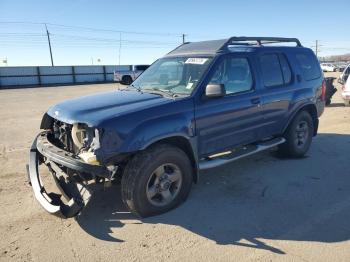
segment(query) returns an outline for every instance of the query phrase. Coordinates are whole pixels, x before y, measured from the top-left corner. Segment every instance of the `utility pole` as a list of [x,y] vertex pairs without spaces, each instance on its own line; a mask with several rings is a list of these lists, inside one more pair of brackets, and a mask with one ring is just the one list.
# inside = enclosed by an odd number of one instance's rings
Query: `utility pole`
[[122,35],[120,31],[119,47],[119,54],[118,52],[119,60],[118,58],[119,62],[119,67],[121,63],[121,54],[122,40]]
[[51,63],[52,66],[54,66],[52,52],[50,38],[50,34],[47,28],[46,22],[45,25],[48,41],[50,53]]
[[182,35],[182,43],[185,43],[185,36],[187,35],[183,34]]
[[317,58],[318,58],[319,53],[321,52],[320,47],[321,47],[323,46],[319,44],[319,40],[315,40],[315,45],[311,46],[311,47],[314,51]]

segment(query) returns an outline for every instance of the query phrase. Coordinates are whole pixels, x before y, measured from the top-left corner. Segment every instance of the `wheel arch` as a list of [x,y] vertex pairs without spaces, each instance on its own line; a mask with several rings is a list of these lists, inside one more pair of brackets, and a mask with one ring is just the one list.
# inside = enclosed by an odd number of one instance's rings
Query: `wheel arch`
[[287,130],[292,121],[299,112],[304,111],[308,112],[311,116],[313,121],[314,129],[313,137],[314,136],[316,136],[318,129],[319,122],[318,117],[317,109],[315,104],[309,103],[311,104],[307,104],[300,107],[296,110],[295,111],[289,119],[283,130],[283,134]]
[[168,144],[179,148],[186,153],[186,154],[189,158],[190,159],[193,170],[193,180],[196,184],[198,180],[198,160],[196,152],[194,149],[195,147],[195,142],[183,136],[168,136],[170,137],[165,137],[151,143],[146,146],[145,149],[161,144]]
[[126,83],[127,79],[128,80],[132,82],[133,81],[133,77],[129,74],[125,74],[121,76],[121,82]]

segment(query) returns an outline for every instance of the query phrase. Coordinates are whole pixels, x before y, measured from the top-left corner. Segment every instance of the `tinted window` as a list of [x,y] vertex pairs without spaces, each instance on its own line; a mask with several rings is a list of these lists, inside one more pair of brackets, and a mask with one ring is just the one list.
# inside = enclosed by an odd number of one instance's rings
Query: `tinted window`
[[305,80],[311,80],[319,78],[321,75],[321,73],[319,69],[319,65],[317,61],[313,55],[305,53],[301,53],[296,55],[296,58],[300,67],[302,71],[303,76]]
[[220,63],[211,79],[210,84],[225,84],[226,94],[231,94],[238,93],[251,90],[252,89],[253,81],[251,72],[248,60],[245,58],[233,58],[227,57]]
[[142,71],[146,70],[149,66],[145,65],[139,65],[135,67],[137,71],[138,70],[142,70]]
[[280,55],[280,65],[282,70],[284,81],[285,84],[289,84],[291,82],[291,78],[292,76],[290,67],[288,62],[285,56],[284,55]]
[[262,73],[263,77],[264,85],[267,87],[277,86],[282,85],[284,84],[283,77],[278,56],[275,54],[265,54],[267,55],[262,55],[259,60]]

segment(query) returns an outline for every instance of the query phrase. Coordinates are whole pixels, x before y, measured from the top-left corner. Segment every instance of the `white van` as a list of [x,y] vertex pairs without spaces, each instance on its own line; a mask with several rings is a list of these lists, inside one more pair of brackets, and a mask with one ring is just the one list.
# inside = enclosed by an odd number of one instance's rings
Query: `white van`
[[350,106],[350,78],[349,76],[344,86],[343,87],[342,93],[342,97],[344,101],[345,106]]

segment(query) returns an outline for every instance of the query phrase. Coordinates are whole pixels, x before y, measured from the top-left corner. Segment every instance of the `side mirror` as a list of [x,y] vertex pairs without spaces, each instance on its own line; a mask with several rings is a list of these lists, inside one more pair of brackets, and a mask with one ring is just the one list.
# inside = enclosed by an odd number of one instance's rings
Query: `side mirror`
[[222,97],[226,95],[226,91],[224,85],[225,84],[209,84],[206,86],[205,93],[206,97],[210,97],[208,98],[215,97]]

